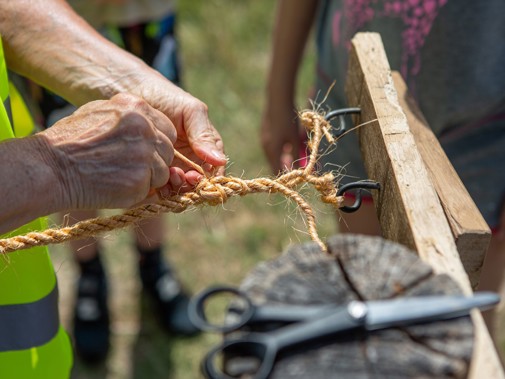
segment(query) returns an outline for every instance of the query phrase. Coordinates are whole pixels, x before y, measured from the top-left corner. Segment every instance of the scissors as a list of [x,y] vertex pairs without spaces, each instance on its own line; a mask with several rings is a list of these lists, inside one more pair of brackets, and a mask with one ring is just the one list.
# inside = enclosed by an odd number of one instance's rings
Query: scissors
[[[331,309],[336,309],[337,305],[302,305],[258,306],[254,305],[248,296],[242,291],[235,287],[227,286],[214,286],[206,289],[191,298],[188,308],[188,316],[191,322],[198,328],[203,331],[226,333],[236,330],[246,325],[250,326],[262,324],[276,323],[287,324],[313,318],[323,311]],[[233,295],[234,301],[229,302],[228,313],[226,323],[220,324],[210,322],[206,315],[205,306],[213,298],[218,298],[224,295]]]
[[[482,310],[488,309],[499,303],[500,297],[496,293],[488,292],[479,292],[470,297],[442,295],[371,301],[352,301],[342,306],[330,306],[314,311],[313,315],[293,323],[293,316],[288,319],[292,324],[267,333],[259,332],[251,332],[240,337],[226,340],[208,352],[202,363],[202,370],[208,379],[226,379],[233,378],[219,368],[219,359],[226,355],[247,358],[254,358],[260,365],[252,372],[246,372],[254,379],[264,379],[269,376],[274,366],[277,355],[282,351],[305,343],[326,341],[331,337],[343,333],[359,330],[370,331],[452,319],[468,315],[471,310],[475,308]],[[261,322],[262,317],[258,317],[263,307],[254,307],[254,312],[248,311],[248,314],[256,312],[256,322]],[[242,326],[248,323],[242,320]]]

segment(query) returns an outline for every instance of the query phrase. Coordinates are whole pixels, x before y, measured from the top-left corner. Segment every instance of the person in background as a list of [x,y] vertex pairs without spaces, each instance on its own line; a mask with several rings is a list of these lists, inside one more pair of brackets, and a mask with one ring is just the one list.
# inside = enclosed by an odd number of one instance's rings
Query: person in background
[[[143,200],[155,189],[163,196],[192,189],[203,176],[173,156],[175,150],[207,169],[223,173],[226,161],[221,138],[209,120],[207,106],[168,80],[141,60],[119,48],[96,32],[62,0],[0,0],[0,33],[2,44],[0,50],[0,139],[8,139],[0,145],[1,171],[5,180],[0,189],[0,231],[15,235],[45,228],[45,223],[36,217],[60,211],[129,207]],[[0,376],[11,378],[69,378],[72,364],[71,344],[59,321],[56,277],[46,247],[37,247],[6,255],[0,262],[0,372]],[[45,131],[23,139],[13,139],[17,127],[9,122],[11,110],[6,67],[59,95],[80,109]]]
[[[175,32],[176,18],[174,1],[161,0],[67,0],[73,9],[106,38],[138,57],[159,72],[173,83],[180,86],[180,68],[177,52],[177,42]],[[80,269],[73,320],[73,334],[76,351],[86,361],[102,361],[106,356],[109,348],[110,332],[110,321],[108,305],[108,288],[105,269],[100,256],[100,246],[95,239],[72,241],[70,245]],[[173,268],[163,256],[163,242],[167,228],[161,216],[140,222],[134,231],[135,249],[138,254],[139,272],[144,291],[153,299],[162,325],[171,333],[189,336],[196,334],[197,330],[189,321],[187,315],[188,297]],[[49,127],[61,118],[75,111],[75,106],[42,87],[31,85],[32,96],[40,110],[43,127]],[[76,222],[98,216],[94,210],[70,213],[69,219]]]
[[[344,91],[350,40],[358,31],[371,31],[380,33],[392,69],[400,72],[456,170],[493,232],[491,242],[481,275],[479,289],[499,292],[502,284],[505,265],[505,213],[503,207],[505,188],[505,93],[505,46],[500,39],[505,33],[503,18],[505,3],[498,0],[479,2],[468,0],[424,0],[406,1],[392,0],[330,1],[294,1],[279,0],[273,37],[272,61],[269,70],[266,105],[261,128],[262,144],[274,173],[298,163],[300,139],[295,119],[294,95],[296,90],[296,76],[310,30],[314,23],[317,51],[316,102],[321,100],[335,82],[334,87],[321,107],[330,110],[346,106]],[[361,158],[356,135],[353,133],[345,136],[324,164],[345,166],[345,174],[341,182],[367,179]],[[357,213],[339,216],[339,231],[365,234],[380,234],[380,228],[370,196]],[[488,326],[493,332],[495,312],[486,312],[485,317]]]

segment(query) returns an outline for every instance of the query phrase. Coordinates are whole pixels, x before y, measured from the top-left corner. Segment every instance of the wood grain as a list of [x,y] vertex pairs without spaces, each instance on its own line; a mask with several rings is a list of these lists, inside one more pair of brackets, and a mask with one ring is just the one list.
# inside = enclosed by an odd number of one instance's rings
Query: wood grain
[[[445,273],[451,276],[467,294],[472,294],[472,287],[459,256],[450,226],[408,124],[407,118],[400,104],[380,35],[373,33],[358,33],[352,40],[346,89],[349,106],[361,107],[362,111],[359,123],[375,120],[373,123],[359,129],[359,137],[363,159],[369,178],[381,182],[382,188],[379,193],[373,192],[375,206],[385,238],[404,244],[418,253],[422,260],[430,264],[437,273]],[[505,378],[499,359],[480,312],[472,313],[476,334],[476,345],[472,365],[472,378]]]
[[[327,244],[330,256],[323,254],[318,246],[313,243],[293,246],[276,259],[259,265],[244,279],[241,287],[251,298],[253,303],[280,306],[287,304],[307,305],[312,304],[345,304],[352,300],[374,300],[438,294],[462,294],[461,288],[446,274],[436,275],[428,264],[422,262],[416,254],[402,245],[378,237],[344,234],[329,238]],[[306,379],[353,378],[465,378],[468,372],[473,346],[473,330],[470,316],[453,320],[399,328],[395,328],[369,333],[358,332],[347,335],[334,337],[326,344],[306,344],[298,350],[282,355],[276,363],[272,378]],[[227,359],[226,366],[229,370],[242,372],[240,365],[250,365],[242,356],[240,360]]]
[[408,125],[413,135],[417,147],[428,170],[430,179],[434,186],[455,240],[460,258],[473,288],[477,287],[479,278],[485,255],[491,239],[491,231],[448,158],[435,135],[430,128],[427,122],[412,96],[409,93],[405,82],[399,73],[393,71],[392,75],[400,104],[407,118]]

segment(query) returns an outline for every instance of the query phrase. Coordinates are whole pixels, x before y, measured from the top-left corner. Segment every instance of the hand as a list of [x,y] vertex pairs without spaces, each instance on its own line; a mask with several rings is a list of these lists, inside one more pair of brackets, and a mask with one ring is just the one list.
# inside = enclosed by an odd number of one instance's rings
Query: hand
[[[209,119],[207,107],[204,103],[170,82],[157,72],[145,66],[145,70],[141,70],[138,75],[142,78],[139,85],[130,92],[137,93],[152,106],[167,115],[173,123],[177,132],[177,140],[174,145],[175,149],[188,158],[203,167],[205,171],[214,172],[220,175],[224,174],[224,166],[227,162],[221,137]],[[176,158],[172,165],[182,169],[186,174],[186,183],[195,184],[201,179],[201,174],[187,166]]]
[[61,196],[67,209],[125,208],[144,200],[151,189],[166,186],[170,176],[170,166],[174,156],[174,144],[177,138],[175,127],[165,115],[150,106],[143,100],[132,95],[121,94],[115,96],[109,100],[91,102],[81,107],[72,115],[57,122],[53,127],[34,136],[43,142],[44,161],[49,163],[60,182],[54,187],[61,189]]
[[263,116],[261,128],[261,142],[266,155],[274,174],[298,167],[299,149],[301,141],[296,117],[294,105],[281,107],[283,106],[268,106]]
[[[196,163],[202,164],[210,171],[211,167],[219,167],[218,174],[223,173],[226,162],[221,138],[209,120],[206,105],[172,83],[144,62],[106,39],[84,22],[64,0],[17,0],[13,2],[0,2],[0,14],[5,14],[10,16],[0,18],[0,29],[11,32],[2,34],[5,55],[9,63],[9,68],[31,79],[61,96],[74,105],[81,106],[91,101],[110,98],[118,93],[129,93],[144,99],[150,105],[168,116],[175,126],[177,133],[176,149]],[[173,164],[187,173],[187,182],[193,181],[202,176],[176,160]],[[56,54],[53,46],[58,46],[58,51],[64,51],[64,54]],[[110,2],[117,2],[121,0],[106,0]]]

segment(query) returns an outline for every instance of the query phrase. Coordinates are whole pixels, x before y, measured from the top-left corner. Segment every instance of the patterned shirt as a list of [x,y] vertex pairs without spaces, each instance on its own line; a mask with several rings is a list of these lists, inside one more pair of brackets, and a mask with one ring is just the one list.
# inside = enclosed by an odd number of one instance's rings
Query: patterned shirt
[[474,120],[504,109],[505,97],[505,1],[501,0],[348,0],[328,0],[321,3],[318,26],[317,43],[319,51],[319,88],[324,92],[335,79],[340,90],[337,98],[342,104],[348,50],[352,36],[359,31],[373,31],[381,34],[392,70],[399,70],[419,103],[430,125],[438,135],[445,128]]

